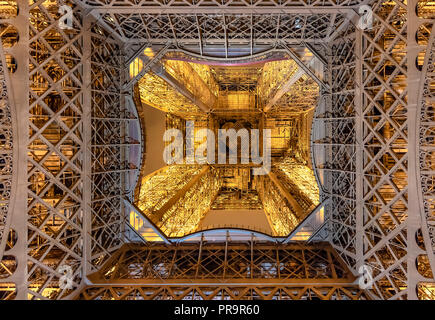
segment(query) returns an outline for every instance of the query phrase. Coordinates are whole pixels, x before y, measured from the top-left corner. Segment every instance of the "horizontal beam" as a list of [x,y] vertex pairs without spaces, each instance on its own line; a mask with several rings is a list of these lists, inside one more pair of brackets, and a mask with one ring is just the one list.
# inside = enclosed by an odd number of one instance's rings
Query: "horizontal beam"
[[[198,37],[193,34],[191,38],[174,38],[170,39],[166,38],[154,38],[150,39],[140,38],[122,38],[123,43],[142,43],[151,45],[163,45],[172,40],[176,40],[178,46],[186,46],[197,47],[199,48]],[[308,39],[300,37],[294,38],[289,37],[280,41],[289,45],[300,45],[303,43],[312,43],[316,44],[321,43],[327,43],[328,39],[326,38],[312,38]],[[271,46],[276,44],[276,38],[263,38],[259,37],[255,39],[255,44],[254,49],[261,49],[268,50]],[[250,48],[250,39],[235,38],[233,39],[227,39],[228,44],[232,45],[231,49],[238,48],[236,49]],[[225,39],[223,38],[202,39],[203,44],[207,44],[207,48],[203,48],[204,50],[208,49],[221,48],[225,43]],[[112,28],[110,32],[115,32]],[[246,54],[246,56],[250,56],[250,54]]]
[[105,285],[153,285],[162,286],[179,285],[183,286],[200,285],[207,285],[218,286],[223,284],[231,286],[260,285],[270,285],[274,286],[293,285],[314,285],[325,284],[332,285],[353,284],[355,277],[330,279],[322,278],[308,279],[282,278],[277,281],[279,279],[271,279],[261,278],[261,280],[254,278],[255,279],[245,278],[225,278],[224,281],[214,281],[211,279],[202,279],[204,278],[193,279],[189,278],[187,282],[186,279],[152,279],[146,278],[124,279],[104,279],[93,277],[88,277],[88,279],[92,281],[92,284]]
[[249,6],[221,7],[211,7],[169,6],[163,6],[159,7],[153,6],[143,6],[137,5],[128,7],[124,6],[104,6],[92,9],[92,13],[104,14],[108,13],[113,14],[151,14],[155,15],[172,14],[184,14],[188,15],[203,14],[247,15],[254,14],[305,14],[309,15],[316,14],[330,14],[337,13],[346,14],[354,9],[350,7],[339,6],[323,7],[297,6],[287,7],[278,7],[274,6],[264,7]]

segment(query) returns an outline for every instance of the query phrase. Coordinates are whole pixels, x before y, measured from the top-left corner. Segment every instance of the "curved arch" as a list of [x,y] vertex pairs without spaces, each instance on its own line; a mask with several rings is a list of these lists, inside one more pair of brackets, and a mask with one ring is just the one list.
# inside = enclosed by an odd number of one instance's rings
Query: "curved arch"
[[277,241],[277,242],[284,241],[287,237],[276,236],[272,236],[263,232],[258,230],[254,230],[241,227],[226,227],[224,228],[214,227],[209,229],[199,230],[181,237],[175,237],[171,238],[171,242],[182,242],[192,238],[201,236],[202,234],[207,235],[213,235],[219,232],[223,233],[227,232],[233,232],[242,234],[247,235],[252,235],[262,240]]
[[325,188],[324,174],[319,171],[323,169],[317,166],[322,164],[318,163],[315,152],[314,153],[315,146],[314,142],[317,137],[320,133],[318,131],[319,126],[315,123],[322,119],[320,116],[325,112],[325,107],[327,96],[322,92],[320,92],[319,99],[317,106],[316,106],[310,133],[310,151],[311,163],[316,180],[319,187],[320,198],[325,197],[324,192],[325,194]]
[[435,62],[435,24],[433,24],[431,34],[426,47],[426,52],[420,82],[420,86],[418,98],[418,107],[417,114],[418,114],[416,127],[419,135],[419,142],[416,148],[416,154],[419,165],[416,169],[419,177],[419,185],[418,183],[419,193],[420,212],[422,224],[422,231],[425,245],[431,267],[435,274],[435,257],[434,253],[435,247],[435,213],[433,206],[435,202],[427,197],[430,192],[434,195],[430,190],[434,183],[430,181],[435,179],[435,174],[431,173],[431,169],[427,157],[431,157],[432,151],[430,149],[433,144],[427,142],[433,138],[433,134],[429,134],[433,128],[431,117],[428,113],[431,103],[433,109],[435,94],[430,92],[430,84],[435,81],[434,75],[435,70],[434,66]]

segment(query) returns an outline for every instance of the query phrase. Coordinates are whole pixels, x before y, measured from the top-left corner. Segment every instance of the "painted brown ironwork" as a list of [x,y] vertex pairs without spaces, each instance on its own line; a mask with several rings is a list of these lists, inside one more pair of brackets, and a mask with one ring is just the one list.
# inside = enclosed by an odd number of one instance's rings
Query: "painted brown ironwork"
[[369,297],[354,283],[355,278],[334,250],[327,244],[306,245],[292,244],[283,245],[252,241],[247,243],[228,242],[224,243],[201,243],[190,244],[184,243],[170,246],[158,244],[152,245],[145,245],[126,244],[97,272],[88,277],[92,283],[75,298],[88,300],[99,299],[142,299],[146,300],[159,299],[230,299],[234,300],[245,299],[290,299],[294,300],[311,299],[341,299],[345,300],[364,299]]

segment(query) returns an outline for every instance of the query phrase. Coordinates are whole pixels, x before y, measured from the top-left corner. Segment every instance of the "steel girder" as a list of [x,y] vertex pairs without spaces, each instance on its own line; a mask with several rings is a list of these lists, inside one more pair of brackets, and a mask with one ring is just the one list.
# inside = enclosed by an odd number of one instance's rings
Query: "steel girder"
[[0,88],[1,92],[0,109],[0,134],[1,138],[0,161],[1,164],[0,169],[0,279],[8,278],[9,286],[12,290],[5,294],[1,294],[0,298],[13,298],[15,295],[16,284],[10,282],[18,266],[17,256],[19,253],[19,247],[17,244],[17,233],[15,230],[16,226],[13,221],[13,214],[16,194],[17,146],[13,144],[17,142],[17,117],[15,110],[14,99],[12,95],[8,64],[7,64],[4,50],[2,44],[0,44]]
[[290,299],[294,300],[311,299],[344,299],[344,300],[369,298],[354,282],[355,278],[333,249],[329,245],[320,243],[313,246],[295,245],[282,245],[260,242],[237,243],[233,242],[219,243],[201,243],[172,245],[148,245],[126,244],[97,272],[89,276],[91,283],[75,298],[88,300],[97,299],[211,299]]
[[[135,113],[126,106],[121,90],[124,55],[121,50],[122,44],[98,26],[92,17],[84,18],[84,13],[74,2],[26,1],[17,1],[18,10],[5,18],[6,11],[2,12],[2,33],[2,40],[10,71],[10,93],[3,95],[14,101],[16,108],[7,113],[11,103],[3,102],[2,117],[6,117],[16,132],[13,143],[18,153],[14,159],[17,169],[9,179],[12,187],[17,189],[11,196],[10,213],[3,221],[16,232],[6,232],[1,241],[2,255],[6,260],[1,269],[0,286],[1,298],[36,299],[54,299],[65,298],[79,286],[84,276],[102,263],[122,243],[124,226],[123,198],[131,192],[126,183],[128,173],[139,170],[129,163],[128,152],[129,146],[138,144],[128,134],[129,123],[137,120]],[[59,24],[59,7],[63,3],[73,8],[72,28],[63,30]],[[63,265],[71,267],[73,280],[72,288],[59,288],[59,279],[62,275],[59,268]],[[2,149],[12,156],[11,143],[6,143]],[[11,168],[11,162],[5,162],[4,176]],[[4,244],[10,250],[3,256]],[[5,137],[12,137],[12,132],[5,131]],[[15,123],[14,116],[21,120]]]
[[139,42],[154,45],[164,44],[171,41],[180,48],[203,55],[231,57],[245,55],[251,55],[275,47],[279,41],[291,44],[328,42],[332,37],[336,36],[334,29],[341,25],[340,29],[348,24],[350,19],[356,15],[357,5],[365,1],[320,2],[294,1],[270,2],[266,1],[248,2],[231,1],[221,2],[215,1],[185,2],[174,4],[168,4],[156,1],[134,1],[125,3],[117,1],[78,1],[89,9],[90,14],[96,17],[107,29],[112,31],[128,44],[135,45]]
[[[429,133],[430,101],[430,66],[433,38],[428,37],[434,21],[427,14],[434,11],[429,8],[418,12],[425,12],[426,16],[415,14],[417,2],[408,2],[407,6],[400,2],[385,3],[377,0],[372,6],[374,13],[373,28],[366,30],[350,30],[330,45],[330,77],[332,92],[324,97],[324,105],[319,108],[316,120],[324,125],[323,133],[316,133],[318,141],[324,143],[325,158],[319,157],[316,165],[322,177],[324,192],[330,196],[329,225],[325,227],[329,232],[333,245],[352,268],[356,271],[365,264],[373,268],[374,281],[373,294],[382,299],[416,299],[422,283],[433,281],[430,262],[433,270],[433,241],[430,234],[431,216],[430,202],[431,194],[429,184],[430,170],[423,169],[419,175],[419,167],[427,169],[430,162],[427,151],[418,153],[419,134],[423,150],[427,150],[429,139],[423,137]],[[418,124],[417,105],[423,115],[420,130]],[[418,189],[421,182],[423,197]]]

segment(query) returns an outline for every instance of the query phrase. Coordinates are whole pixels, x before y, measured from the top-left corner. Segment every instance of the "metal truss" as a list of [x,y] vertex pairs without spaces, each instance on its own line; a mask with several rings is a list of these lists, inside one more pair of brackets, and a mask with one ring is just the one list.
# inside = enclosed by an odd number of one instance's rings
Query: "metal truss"
[[261,1],[257,3],[229,1],[222,2],[214,1],[204,1],[196,3],[187,1],[169,5],[158,1],[135,1],[125,4],[118,1],[79,1],[91,10],[90,12],[127,43],[146,42],[150,44],[160,44],[172,41],[179,47],[203,55],[222,55],[228,58],[243,55],[249,55],[275,47],[279,40],[288,44],[292,43],[311,42],[315,43],[327,41],[334,36],[334,26],[345,25],[350,21],[348,15],[354,15],[353,7],[362,1],[345,1],[338,2],[326,2],[290,1],[275,2]]
[[[420,179],[417,183],[417,187],[419,192],[421,218],[422,224],[419,232],[422,236],[419,245],[419,255],[417,258],[421,266],[418,270],[421,276],[426,278],[426,281],[432,279],[432,283],[419,283],[419,299],[435,300],[433,292],[434,282],[433,284],[435,265],[435,224],[433,184],[434,177],[433,162],[433,129],[434,125],[433,118],[433,110],[435,103],[434,83],[435,75],[434,69],[435,53],[435,14],[433,9],[426,1],[418,4],[417,11],[418,17],[425,20],[415,31],[417,35],[417,44],[426,49],[414,55],[417,62],[417,68],[421,71],[420,76],[420,86],[418,91],[417,110],[416,139],[418,139],[419,144],[415,146],[418,157],[416,163],[417,168],[416,172]],[[424,54],[424,60],[420,59]]]
[[137,0],[126,2],[122,0],[78,0],[88,7],[94,7],[104,9],[113,9],[117,11],[120,9],[124,8],[136,10],[146,11],[153,7],[157,7],[158,10],[162,10],[169,9],[169,11],[182,12],[189,11],[187,10],[182,10],[184,6],[190,10],[193,8],[204,8],[217,9],[234,8],[232,7],[250,9],[259,7],[260,12],[264,8],[271,10],[271,9],[296,8],[296,10],[301,10],[303,8],[308,10],[325,9],[331,8],[334,9],[347,8],[350,6],[358,4],[360,1],[351,0],[314,2],[301,0],[279,1],[280,2],[271,3],[266,0],[259,1],[254,3],[250,2],[241,2],[234,0],[229,0],[222,2],[212,0],[208,0],[196,3],[186,0],[181,1],[176,5],[172,5],[153,0]]
[[91,53],[91,77],[92,81],[91,92],[91,141],[90,148],[92,157],[90,165],[92,170],[91,191],[92,198],[91,202],[92,214],[91,229],[92,239],[90,245],[91,255],[91,265],[98,265],[103,263],[113,250],[118,248],[123,240],[123,227],[125,219],[123,207],[123,198],[133,191],[127,184],[126,176],[133,172],[137,172],[138,168],[128,158],[129,147],[140,143],[129,135],[129,126],[132,121],[138,121],[133,111],[128,108],[125,99],[127,95],[121,94],[124,77],[124,57],[121,44],[117,42],[109,33],[99,26],[94,26],[90,35]]
[[[178,300],[215,299],[249,300],[254,299],[281,299],[302,300],[319,299],[323,300],[334,299],[345,300],[368,299],[368,296],[353,283],[355,278],[333,249],[328,245],[320,243],[314,246],[294,245],[281,245],[251,241],[247,243],[226,242],[221,244],[201,242],[192,244],[166,245],[142,245],[128,244],[124,246],[97,272],[89,276],[91,283],[75,298],[90,300],[110,299],[123,300],[135,299],[140,300],[174,299]],[[186,286],[186,282],[193,283]]]
[[214,286],[201,286],[197,285],[187,287],[174,285],[161,287],[132,285],[128,286],[91,286],[86,288],[86,291],[82,292],[78,299],[83,300],[229,300],[322,300],[369,300],[368,296],[356,286],[315,286],[311,285],[299,286],[271,286],[251,285],[231,286],[223,284]]
[[17,141],[16,130],[16,117],[13,99],[11,92],[9,73],[10,65],[6,61],[6,56],[4,50],[4,46],[0,43],[0,88],[1,92],[0,97],[0,139],[1,143],[0,156],[0,257],[0,286],[11,290],[4,290],[0,289],[0,299],[8,299],[13,298],[16,294],[16,285],[10,279],[17,267],[17,260],[16,256],[17,252],[17,236],[16,232],[13,228],[12,219],[13,214],[16,183],[15,177],[16,171],[16,162],[13,161],[16,159],[16,147],[13,142]]
[[355,58],[354,53],[355,40],[353,27],[349,26],[339,40],[331,44],[328,53],[328,64],[330,72],[326,79],[330,83],[331,93],[323,92],[317,109],[313,126],[312,143],[313,162],[317,170],[318,179],[321,183],[323,196],[329,198],[326,208],[328,226],[330,233],[330,240],[333,246],[336,246],[343,259],[351,266],[355,266],[355,253],[353,249],[356,236],[354,225],[356,213],[355,194],[355,110],[353,105],[354,97]]
[[[102,263],[122,243],[125,216],[123,212],[123,197],[132,191],[125,183],[126,172],[137,171],[128,158],[128,147],[139,143],[128,136],[129,123],[137,120],[133,111],[127,109],[121,91],[124,55],[121,51],[121,44],[96,24],[92,17],[84,18],[83,12],[74,2],[36,1],[31,4],[25,1],[17,1],[19,11],[7,18],[2,25],[10,25],[2,39],[10,64],[11,94],[15,101],[16,116],[21,121],[15,125],[17,135],[13,146],[27,146],[28,150],[22,149],[17,166],[23,169],[13,175],[17,189],[7,222],[14,231],[5,233],[1,245],[13,246],[4,265],[10,275],[4,281],[1,277],[0,289],[2,297],[24,299],[65,298],[79,286],[84,275]],[[73,7],[73,22],[71,29],[62,29],[59,24],[59,7],[62,3]],[[60,268],[63,264],[71,267],[73,279],[72,289],[59,288]],[[3,115],[14,121],[5,109]],[[12,138],[12,131],[6,136]],[[12,148],[7,154],[12,155]]]
[[[55,299],[77,297],[85,299],[223,298],[360,299],[371,297],[383,299],[433,299],[433,280],[435,240],[433,186],[434,19],[433,10],[426,1],[371,1],[374,14],[373,27],[364,31],[355,28],[351,18],[360,1],[331,1],[241,2],[208,0],[198,3],[183,1],[184,6],[147,0],[127,1],[19,1],[1,12],[0,87],[2,91],[0,107],[0,258],[0,299]],[[139,140],[129,136],[130,123],[139,121],[126,102],[132,88],[127,66],[144,45],[165,46],[169,44],[203,58],[209,56],[232,59],[248,56],[260,60],[266,57],[258,53],[280,46],[311,44],[316,57],[327,62],[322,80],[308,67],[298,66],[313,73],[321,91],[311,136],[311,155],[320,187],[326,221],[321,230],[336,252],[316,244],[311,247],[276,247],[270,244],[203,244],[173,246],[124,246],[126,222],[125,203],[132,199],[133,189],[127,177],[140,172],[129,157],[129,148],[140,146]],[[370,292],[362,292],[352,283],[361,265],[371,266],[374,272],[374,285]],[[59,7],[62,3],[73,7],[73,27],[65,30],[59,27]],[[60,266],[69,265],[74,273],[73,290],[59,288]],[[196,285],[186,287],[173,280],[183,278],[183,272],[188,272]],[[279,195],[274,206],[288,201],[273,183],[268,191]],[[92,285],[84,289],[84,277],[96,271]],[[196,194],[209,187],[209,178],[196,185]],[[125,274],[130,258],[138,274]],[[190,201],[193,223],[201,216]],[[296,92],[289,97],[281,96],[271,108],[293,98]],[[248,279],[265,282],[271,279],[280,283],[253,285]],[[281,274],[281,263],[294,266]],[[214,279],[214,285],[201,284],[201,279]],[[123,277],[132,282],[124,285],[115,281]],[[180,259],[184,264],[175,265],[171,259]],[[114,271],[107,280],[106,272],[113,267]],[[146,255],[151,253],[155,260],[147,260]],[[343,271],[341,277],[330,273]],[[185,192],[178,197],[192,197]],[[307,284],[307,279],[320,285]]]
[[[418,70],[418,51],[427,47],[425,63],[430,60],[431,48],[428,34],[432,24],[428,25],[424,17],[417,17],[414,8],[418,2],[409,2],[406,6],[401,2],[387,3],[379,1],[372,3],[374,14],[373,27],[367,30],[348,30],[330,46],[331,84],[331,95],[324,96],[326,108],[319,108],[316,121],[326,124],[324,131],[314,133],[320,143],[324,143],[325,158],[317,157],[317,166],[322,177],[324,190],[331,200],[327,213],[328,226],[332,243],[347,263],[357,271],[363,264],[373,268],[374,284],[372,293],[382,299],[417,299],[418,281],[431,281],[433,275],[428,264],[433,258],[429,229],[425,222],[431,220],[426,216],[420,218],[419,195],[417,191],[418,181],[425,182],[424,173],[420,179],[417,171],[419,162],[423,167],[429,163],[424,153],[420,163],[416,151],[419,134],[429,133],[416,127],[418,95],[424,100],[426,90],[418,86],[424,86],[430,76]],[[429,109],[421,107],[422,114],[426,115]],[[427,140],[422,135],[423,151]],[[429,190],[423,183],[422,190]],[[423,126],[428,124],[423,117]]]

